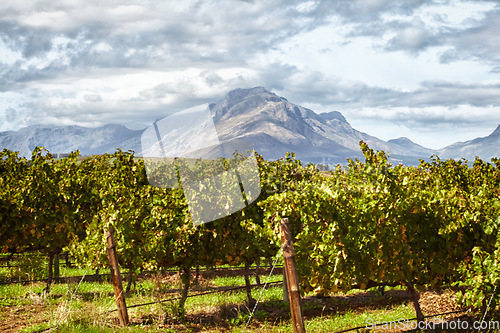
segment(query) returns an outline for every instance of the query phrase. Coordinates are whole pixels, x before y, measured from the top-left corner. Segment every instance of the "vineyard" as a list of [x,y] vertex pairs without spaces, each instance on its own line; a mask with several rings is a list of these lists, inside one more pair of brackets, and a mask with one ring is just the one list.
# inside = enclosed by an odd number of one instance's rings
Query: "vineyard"
[[[185,305],[191,289],[199,284],[200,268],[239,266],[248,304],[256,303],[250,279],[262,265],[261,273],[266,275],[281,252],[279,221],[288,217],[294,241],[295,256],[302,294],[324,297],[357,289],[364,290],[388,287],[394,292],[405,291],[412,301],[414,316],[423,321],[425,314],[421,307],[419,290],[452,290],[458,305],[481,314],[495,312],[500,293],[497,287],[500,282],[500,160],[485,161],[441,160],[436,157],[415,167],[390,164],[385,152],[377,152],[360,142],[366,161],[350,160],[348,166],[338,166],[330,171],[321,171],[314,165],[303,165],[292,153],[277,161],[267,161],[257,154],[260,184],[259,197],[240,210],[209,223],[195,225],[182,187],[166,188],[151,185],[151,177],[161,179],[176,173],[161,167],[154,168],[156,175],[146,174],[146,161],[124,151],[81,159],[76,152],[57,160],[42,148],[36,148],[29,160],[7,150],[0,153],[0,250],[4,259],[10,256],[43,255],[48,258],[44,274],[43,295],[49,295],[58,287],[59,263],[62,254],[67,252],[81,272],[109,272],[106,250],[106,232],[113,228],[120,269],[126,273],[127,293],[148,272],[178,272],[179,298],[176,304],[176,315],[186,317]],[[202,177],[226,170],[239,161],[237,156],[231,160],[219,160],[215,163],[199,160],[185,169]],[[0,273],[1,282],[12,282],[16,277]],[[196,198],[205,206],[213,204],[210,198]],[[218,187],[220,201],[229,185]],[[243,190],[245,197],[257,197],[256,193]],[[272,281],[278,283],[282,277],[272,273]],[[263,285],[257,272],[256,285]],[[275,287],[267,292],[280,294]]]

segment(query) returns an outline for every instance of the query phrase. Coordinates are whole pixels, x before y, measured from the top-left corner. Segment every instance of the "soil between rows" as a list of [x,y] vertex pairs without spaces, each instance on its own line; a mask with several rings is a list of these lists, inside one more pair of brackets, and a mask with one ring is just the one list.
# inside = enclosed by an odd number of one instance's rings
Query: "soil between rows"
[[[324,298],[320,298],[313,296],[303,298],[303,311],[305,320],[320,317],[328,318],[349,311],[353,312],[354,314],[378,310],[385,307],[389,311],[392,306],[412,302],[407,292],[403,290],[390,290],[382,294],[376,291],[363,291],[347,295],[340,295]],[[242,311],[248,311],[246,304],[226,304],[216,309],[212,309],[194,314],[187,314],[184,319],[161,318],[161,314],[156,314],[139,317],[131,316],[131,326],[146,328],[151,325],[151,330],[163,329],[172,329],[178,331],[205,332],[212,332],[231,331],[234,327],[230,320],[235,317]],[[43,300],[34,296],[30,304],[6,306],[2,307],[0,319],[0,332],[16,332],[26,327],[49,322],[54,316],[54,311],[57,306],[52,304],[43,304]],[[454,293],[450,291],[441,292],[423,291],[420,297],[420,304],[425,315],[431,315],[460,310],[454,300]],[[261,331],[264,326],[268,327],[290,320],[290,314],[285,308],[274,303],[259,303],[258,310],[267,312],[266,318],[253,318],[250,326],[249,331],[257,330]],[[447,320],[466,319],[472,320],[463,313],[453,314],[443,317]],[[112,315],[112,325],[118,327],[118,321],[114,312]]]

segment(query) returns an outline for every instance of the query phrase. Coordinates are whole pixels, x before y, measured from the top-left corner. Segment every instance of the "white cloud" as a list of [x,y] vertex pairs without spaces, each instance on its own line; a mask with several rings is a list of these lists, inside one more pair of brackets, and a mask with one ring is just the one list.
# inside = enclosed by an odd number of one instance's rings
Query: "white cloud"
[[415,108],[401,107],[388,109],[382,108],[364,108],[345,112],[346,118],[353,127],[382,139],[387,140],[403,137],[408,137],[413,141],[428,148],[439,149],[458,141],[465,141],[487,136],[493,132],[500,122],[500,107],[479,108],[468,105],[461,105],[454,108],[441,107]]
[[[8,102],[0,98],[0,131],[36,123],[71,123],[91,126],[111,122],[142,126],[167,113],[205,102],[214,102],[232,89],[240,87],[264,86],[299,104],[321,111],[339,110],[357,123],[359,114],[373,124],[393,122],[398,129],[413,127],[423,131],[435,124],[452,127],[458,123],[472,131],[482,125],[488,127],[498,113],[500,88],[495,71],[500,71],[498,4],[493,1],[389,1],[385,0],[293,1],[169,1],[33,1],[28,5],[24,1],[6,0],[0,3],[0,91],[10,95]],[[464,117],[465,110],[478,117]]]

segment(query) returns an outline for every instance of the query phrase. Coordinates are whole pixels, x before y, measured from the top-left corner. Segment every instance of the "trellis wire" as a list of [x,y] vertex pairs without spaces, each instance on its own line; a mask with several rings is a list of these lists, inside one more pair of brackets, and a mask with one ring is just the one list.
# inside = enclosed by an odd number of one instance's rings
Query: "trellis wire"
[[[486,310],[485,308],[485,312],[481,320],[481,322],[483,322],[485,318],[491,304],[493,298],[495,294],[497,287],[497,285],[495,285],[494,289],[489,301]],[[481,329],[478,329],[478,333],[480,330]]]
[[[76,292],[80,286],[83,281],[85,276],[88,271],[87,267],[78,284],[73,291],[71,295],[70,299],[65,305],[55,325],[35,332],[36,333],[41,332],[45,332],[50,331],[58,327],[60,324],[67,309],[69,304],[73,299]],[[97,260],[102,250],[99,250],[96,254],[96,256],[94,260],[94,265]]]
[[[214,290],[206,292],[196,294],[188,295],[186,298],[201,296],[215,293],[232,291],[246,288],[246,286],[239,286],[237,287],[233,287],[220,290]],[[181,297],[173,297],[175,298],[171,298],[163,300],[145,303],[128,306],[127,305],[127,309],[138,307],[140,307],[150,305],[163,303],[167,302],[181,299]],[[270,285],[274,285],[282,283],[284,281],[275,281],[277,282],[272,282],[268,284]],[[114,312],[118,310],[116,309],[112,310],[108,311],[110,312]],[[251,285],[250,287],[254,287],[258,286],[256,283],[255,285]]]
[[[0,282],[0,285],[16,284],[20,284],[38,282],[44,282],[48,281],[48,278],[44,278],[40,279],[26,280],[10,281],[6,281]],[[52,280],[55,281],[78,279],[82,278],[82,276],[67,276],[65,277],[53,277]],[[232,271],[237,270],[244,269],[244,267],[217,267],[212,270]],[[102,273],[100,274],[86,274],[86,276],[91,277],[103,277],[110,276],[110,273]],[[146,274],[150,274],[161,273],[161,269],[156,271],[149,271],[145,272]],[[167,270],[162,270],[165,272],[174,273],[178,272],[178,270],[171,269]],[[269,268],[273,266],[260,266],[260,270],[261,269]],[[204,270],[200,270],[200,272],[210,272],[211,269],[206,269]],[[128,274],[128,271],[121,274],[124,276]],[[282,266],[277,266],[274,268],[282,268]]]
[[247,321],[244,329],[243,332],[245,332],[250,321],[253,315],[262,296],[263,292],[268,284],[268,282],[271,276],[277,262],[279,258],[279,254],[282,253],[283,246],[280,251],[277,255],[273,265],[270,272],[268,276],[265,284],[261,290],[261,292],[253,308],[248,320]]
[[[424,318],[431,318],[444,315],[451,314],[466,312],[468,311],[464,310],[455,310],[457,311],[453,311],[432,315],[424,316]],[[360,326],[336,332],[334,333],[343,333],[352,331],[357,330],[364,329],[368,328],[365,326]],[[401,321],[390,321],[392,322],[387,322],[377,323],[370,327],[374,327],[386,325],[399,323]],[[411,321],[419,319],[415,317],[415,318],[406,319],[407,321]]]

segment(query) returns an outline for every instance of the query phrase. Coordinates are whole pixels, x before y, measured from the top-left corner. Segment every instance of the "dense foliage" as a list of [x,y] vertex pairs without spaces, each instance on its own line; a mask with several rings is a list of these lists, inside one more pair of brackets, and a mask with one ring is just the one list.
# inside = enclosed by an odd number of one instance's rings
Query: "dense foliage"
[[[275,256],[280,246],[277,221],[283,217],[289,217],[295,239],[295,248],[299,273],[304,289],[323,293],[382,285],[423,286],[437,288],[449,286],[468,286],[459,298],[469,305],[480,307],[494,291],[500,277],[499,255],[500,235],[500,161],[496,158],[489,163],[476,159],[470,167],[466,161],[442,160],[436,157],[415,167],[392,165],[384,152],[374,152],[366,144],[360,143],[366,161],[352,161],[329,172],[321,172],[313,165],[303,166],[292,153],[277,161],[266,161],[257,155],[261,188],[259,198],[244,208],[207,224],[193,225],[195,218],[187,203],[211,199],[200,196],[187,198],[198,190],[188,191],[180,186],[169,188],[153,186],[146,176],[144,161],[120,150],[114,153],[77,160],[78,152],[63,159],[55,159],[40,147],[34,150],[31,160],[24,159],[7,150],[0,153],[0,251],[5,252],[42,251],[50,255],[69,249],[82,264],[97,268],[106,265],[104,233],[111,225],[115,230],[120,264],[132,271],[147,269],[180,268],[188,277],[190,268],[228,263],[248,265],[262,258]],[[203,178],[233,167],[236,160],[218,160],[216,170],[207,161],[195,160],[184,172],[194,172]],[[156,184],[163,173],[177,176],[181,173],[164,165],[149,180]],[[226,186],[219,186],[217,200],[223,200]],[[256,194],[243,191],[246,198]]]

